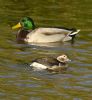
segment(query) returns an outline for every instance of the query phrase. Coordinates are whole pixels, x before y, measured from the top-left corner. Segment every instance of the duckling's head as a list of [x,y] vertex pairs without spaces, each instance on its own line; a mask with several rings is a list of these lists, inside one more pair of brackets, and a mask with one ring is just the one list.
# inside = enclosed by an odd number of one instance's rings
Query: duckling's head
[[67,63],[68,61],[72,61],[67,57],[68,56],[64,54],[62,55],[57,57],[57,60],[62,63]]
[[20,22],[16,25],[11,28],[13,29],[22,28],[27,30],[34,29],[35,28],[34,21],[33,22],[32,18],[28,17],[24,17],[24,18],[20,20]]

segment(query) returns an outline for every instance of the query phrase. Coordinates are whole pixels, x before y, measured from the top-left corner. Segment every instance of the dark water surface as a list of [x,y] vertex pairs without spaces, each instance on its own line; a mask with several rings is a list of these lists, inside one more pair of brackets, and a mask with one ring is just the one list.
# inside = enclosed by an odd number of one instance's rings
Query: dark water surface
[[[39,0],[0,0],[0,100],[92,100],[92,0]],[[16,41],[15,33],[12,29],[11,31],[11,26],[14,25],[24,16],[29,16],[33,18],[37,26],[41,26],[45,27],[50,26],[61,26],[68,27],[70,28],[75,27],[81,30],[79,34],[77,35],[76,40],[74,45],[72,46],[70,42],[58,44],[46,45],[49,47],[36,46],[25,44],[18,44]],[[72,61],[72,62],[69,63],[69,68],[65,73],[57,74],[53,74],[46,72],[37,72],[31,71],[29,65],[32,59],[36,58],[40,56],[54,56],[58,55],[63,53],[67,54]]]

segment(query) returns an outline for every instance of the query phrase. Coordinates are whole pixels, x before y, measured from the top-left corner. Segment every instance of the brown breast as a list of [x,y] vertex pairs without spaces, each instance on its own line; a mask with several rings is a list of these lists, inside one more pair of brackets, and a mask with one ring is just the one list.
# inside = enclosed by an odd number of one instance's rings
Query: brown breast
[[24,41],[24,40],[29,32],[29,30],[26,30],[23,29],[19,30],[19,31],[16,35],[17,41]]

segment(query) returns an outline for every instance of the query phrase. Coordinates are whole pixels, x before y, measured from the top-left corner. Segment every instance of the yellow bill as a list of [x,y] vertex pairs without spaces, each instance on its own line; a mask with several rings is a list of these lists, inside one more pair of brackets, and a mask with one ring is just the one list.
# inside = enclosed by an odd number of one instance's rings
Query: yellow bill
[[22,27],[20,23],[18,23],[18,24],[12,27],[12,29],[22,28],[20,27]]

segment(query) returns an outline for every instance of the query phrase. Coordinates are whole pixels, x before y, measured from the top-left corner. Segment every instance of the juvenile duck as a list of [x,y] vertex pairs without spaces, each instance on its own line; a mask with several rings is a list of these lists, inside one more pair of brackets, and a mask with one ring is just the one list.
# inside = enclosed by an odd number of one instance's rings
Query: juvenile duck
[[20,28],[20,29],[16,35],[17,36],[17,40],[21,40],[26,42],[37,43],[44,43],[55,42],[64,41],[68,41],[74,38],[75,36],[80,30],[73,29],[63,28],[53,28],[55,27],[51,28],[46,27],[48,28],[41,28],[43,27],[36,28],[34,22],[31,18],[27,17],[26,17],[22,19],[21,19],[19,23],[11,28],[14,29]]
[[63,70],[67,69],[68,65],[67,62],[70,61],[71,61],[67,56],[63,54],[64,55],[59,56],[56,58],[50,57],[44,58],[40,58],[33,60],[31,65],[30,66],[35,70],[43,70],[44,69],[50,71],[59,72]]

